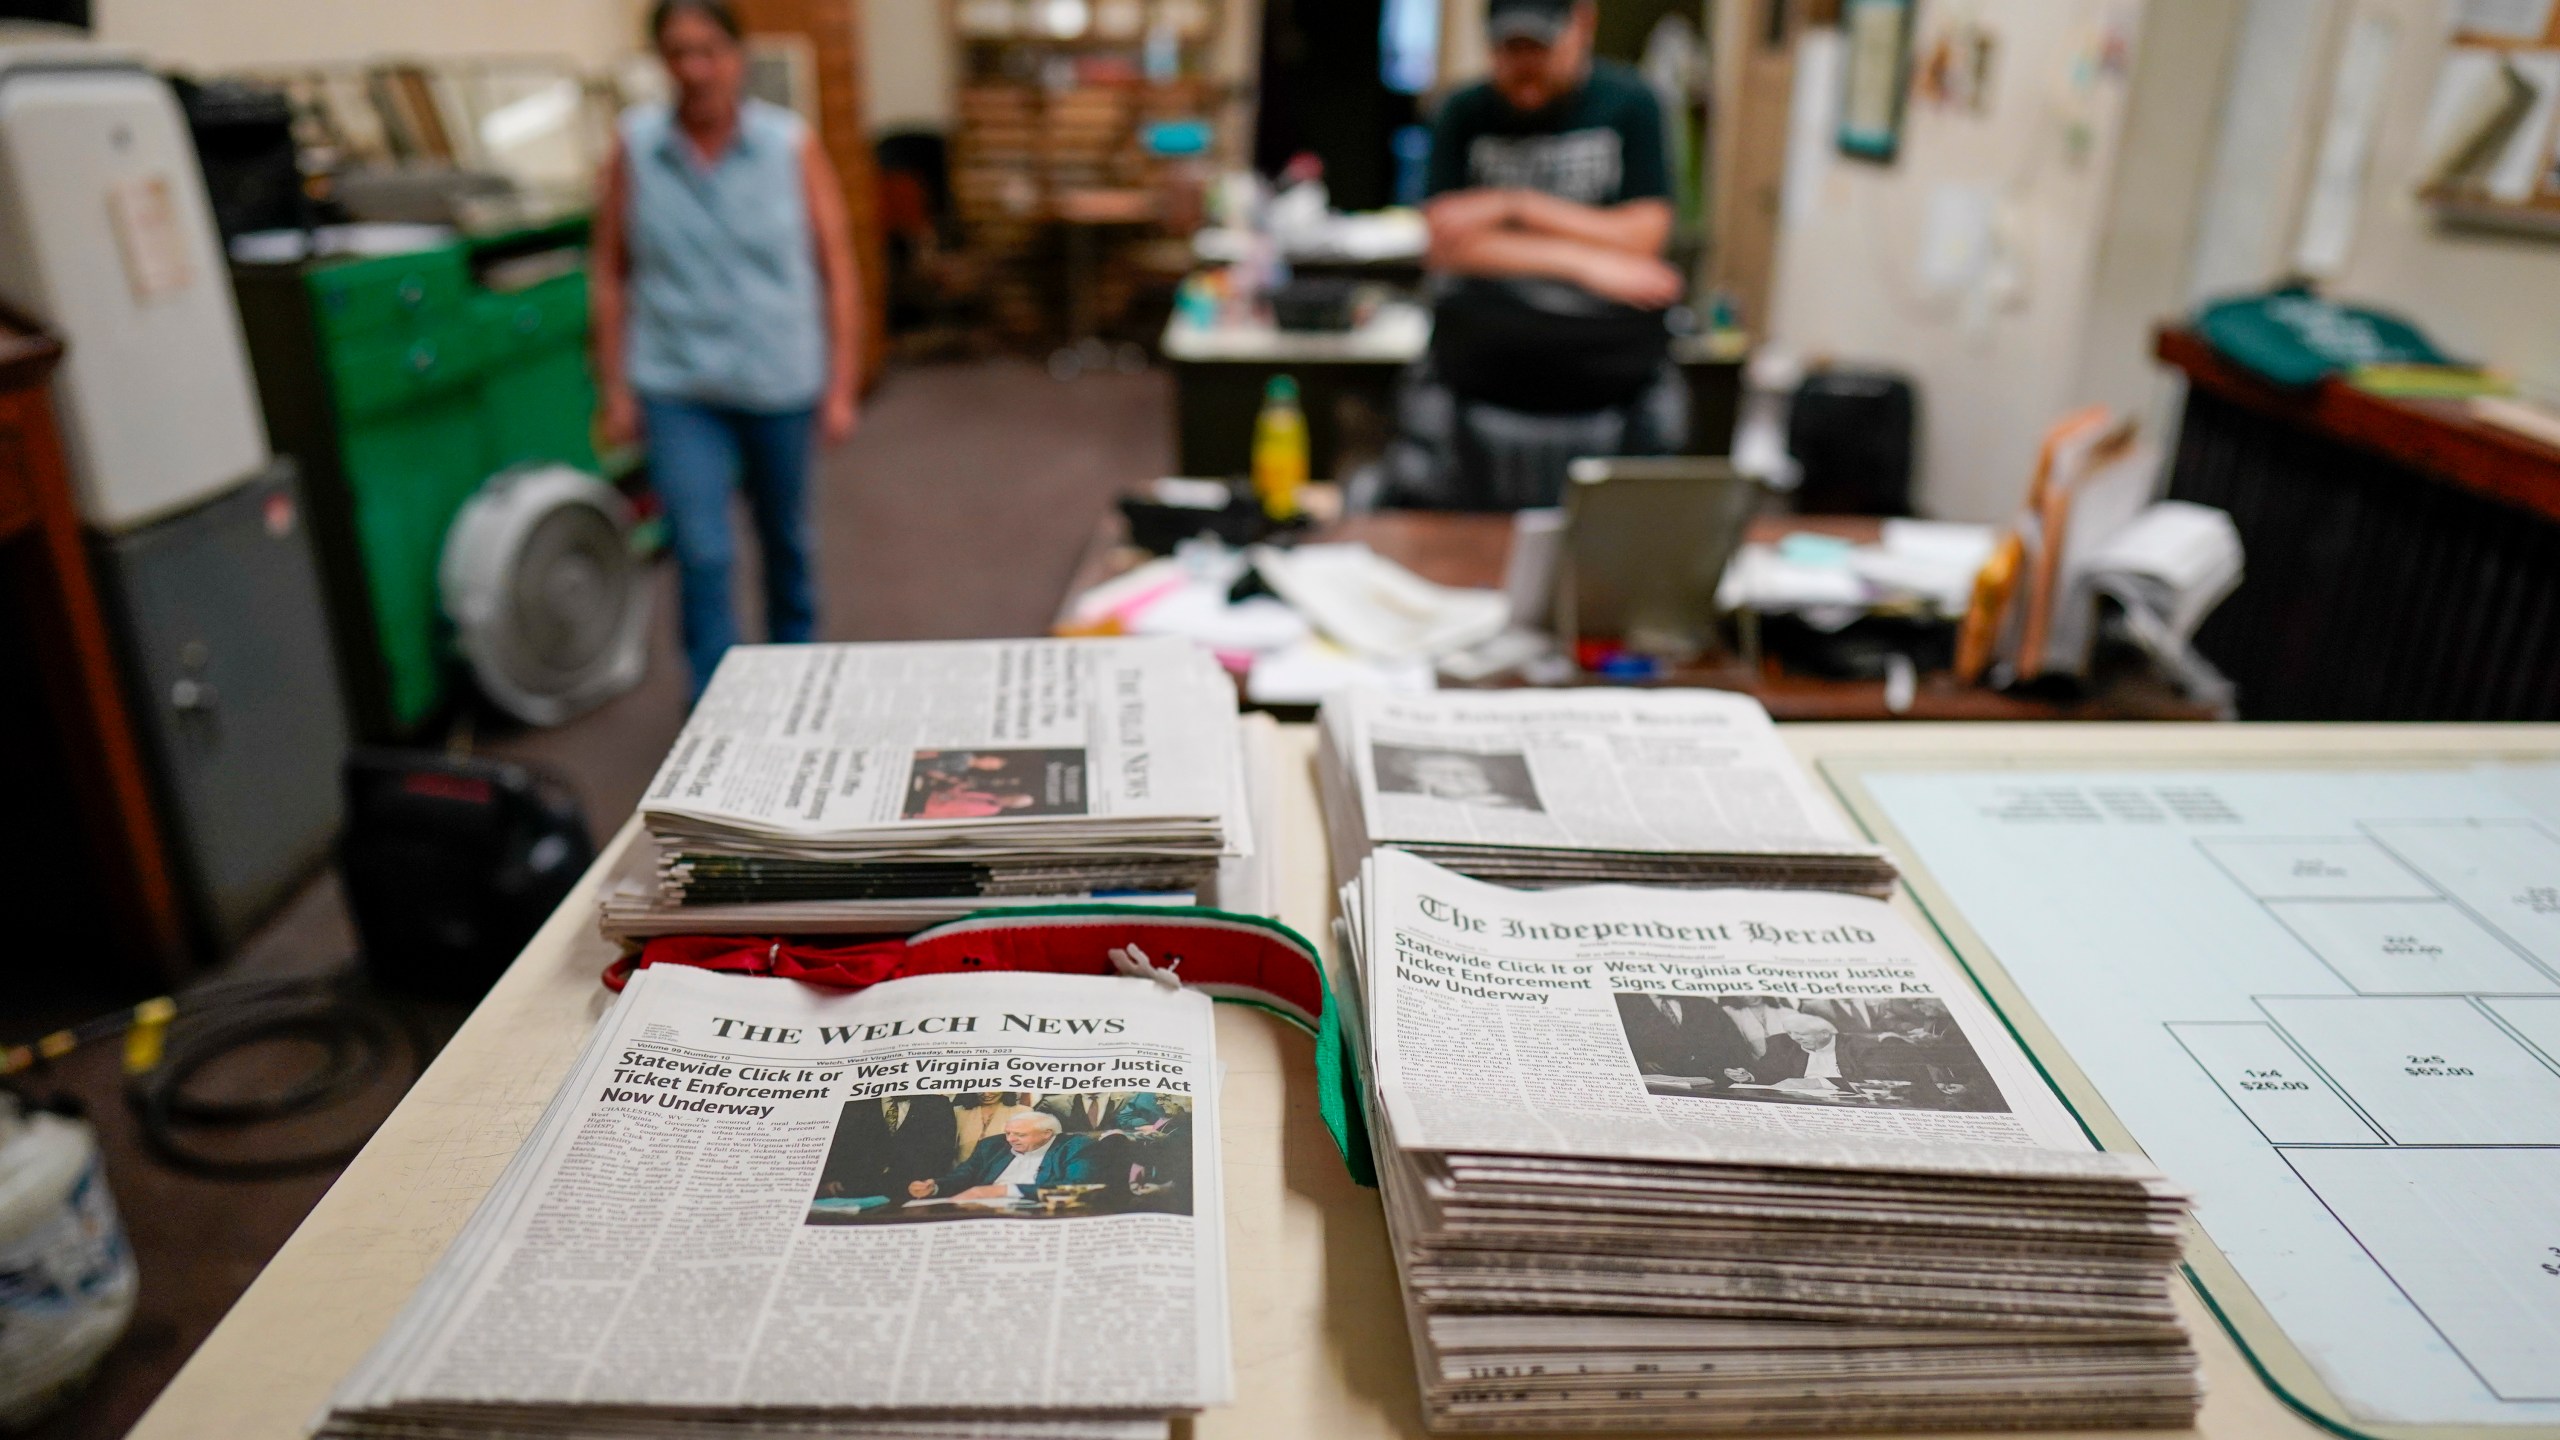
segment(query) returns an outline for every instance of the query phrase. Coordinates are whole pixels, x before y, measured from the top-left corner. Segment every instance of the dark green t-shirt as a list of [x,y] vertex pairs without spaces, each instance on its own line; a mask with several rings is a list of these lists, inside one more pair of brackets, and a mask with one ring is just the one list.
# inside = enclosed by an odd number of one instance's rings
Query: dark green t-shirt
[[1435,122],[1428,177],[1430,194],[1485,187],[1528,189],[1596,207],[1670,196],[1663,118],[1655,95],[1634,69],[1616,62],[1596,59],[1582,88],[1535,113],[1518,112],[1488,83],[1478,83],[1450,95]]

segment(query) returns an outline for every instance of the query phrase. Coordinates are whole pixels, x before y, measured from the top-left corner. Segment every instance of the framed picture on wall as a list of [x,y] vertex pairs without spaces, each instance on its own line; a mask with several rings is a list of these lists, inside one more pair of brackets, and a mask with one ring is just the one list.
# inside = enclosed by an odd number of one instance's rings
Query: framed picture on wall
[[1844,0],[1840,14],[1846,53],[1837,147],[1842,154],[1886,164],[1896,157],[1904,117],[1913,28],[1913,0]]

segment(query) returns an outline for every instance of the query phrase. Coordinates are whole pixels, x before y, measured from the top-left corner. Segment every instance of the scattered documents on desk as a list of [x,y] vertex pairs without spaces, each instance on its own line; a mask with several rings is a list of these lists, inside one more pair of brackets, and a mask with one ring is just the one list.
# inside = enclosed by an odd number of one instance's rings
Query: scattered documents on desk
[[1963,976],[1880,900],[1802,892],[1576,889],[1526,893],[1484,885],[1395,850],[1379,850],[1344,891],[1341,932],[1355,969],[1389,1228],[1411,1322],[1427,1424],[1438,1430],[1673,1429],[1698,1432],[2185,1426],[2200,1402],[2196,1355],[2171,1301],[2187,1200],[2137,1157],[2098,1153]]
[[1181,639],[1130,638],[854,645],[743,646],[730,650],[640,804],[648,841],[603,896],[602,929],[616,939],[675,933],[896,933],[990,906],[1107,898],[1185,904],[1217,898],[1219,877],[1255,856],[1235,688],[1210,654]]
[[[1437,586],[1357,543],[1237,550],[1203,539],[1104,582],[1078,596],[1060,621],[1071,632],[1179,637],[1204,647],[1245,682],[1247,698],[1261,705],[1311,706],[1340,689],[1429,690],[1436,684],[1435,666],[1503,633],[1511,607],[1502,592]],[[1251,573],[1270,591],[1232,598]]]
[[1233,601],[1229,596],[1252,567],[1243,553],[1212,541],[1187,542],[1175,555],[1154,558],[1079,595],[1062,618],[1063,627],[1075,633],[1170,636],[1189,640],[1213,652],[1229,670],[1247,671],[1259,656],[1296,646],[1314,633],[1307,621],[1285,601],[1264,593]]
[[1254,657],[1246,683],[1246,698],[1256,705],[1305,707],[1319,705],[1326,697],[1345,690],[1364,688],[1400,693],[1427,693],[1438,684],[1432,664],[1420,660],[1385,662],[1360,655],[1322,636],[1310,634],[1286,647]]
[[1712,690],[1580,690],[1442,691],[1417,696],[1350,690],[1328,700],[1321,710],[1317,769],[1338,880],[1376,846],[1398,847],[1482,880],[1530,886],[1593,882],[1798,886],[1885,894],[1896,873],[1883,849],[1859,837],[1815,790],[1760,705],[1747,696]]
[[1736,554],[1718,589],[1719,608],[1805,615],[1817,623],[1836,618],[1841,624],[1880,609],[1923,609],[1943,619],[1962,615],[1976,577],[1997,541],[1991,526],[1888,518],[1877,544],[1859,544],[1818,532],[1797,532],[1774,544],[1746,544]]
[[2224,513],[2183,502],[2153,502],[2161,463],[2157,451],[2138,442],[2135,422],[2100,405],[2068,414],[2048,430],[2020,517],[2004,540],[2004,561],[1985,573],[2000,579],[1977,590],[1958,664],[1958,673],[2006,684],[2049,676],[2087,676],[2095,659],[2103,595],[2122,603],[2134,640],[2170,670],[2194,698],[2227,704],[2231,688],[2188,644],[2196,629],[2241,580],[2243,557],[2237,529]]
[[1353,651],[1387,662],[1426,660],[1473,646],[1502,633],[1509,623],[1511,603],[1501,591],[1457,588],[1434,584],[1359,544],[1318,544],[1286,549],[1259,547],[1249,553],[1264,581],[1319,630]]
[[2243,575],[2243,549],[2236,527],[2226,512],[2185,502],[2165,501],[2155,504],[2099,546],[2089,560],[2084,580],[2092,595],[2117,600],[2130,638],[2190,695],[2227,706],[2234,702],[2233,686],[2191,644],[2196,633],[2210,613],[2239,586]]
[[2153,505],[2096,548],[2086,568],[2090,586],[2156,618],[2181,642],[2191,638],[2206,616],[2240,584],[2244,554],[2236,528],[2226,512],[2185,502],[2165,501]]
[[[868,1437],[967,1440],[1163,1440],[1167,1418],[1231,1399],[1213,1017],[1207,995],[1146,980],[1020,973],[931,975],[836,994],[781,981],[658,966],[633,975],[499,1181],[314,1427],[323,1440],[440,1436]],[[966,1078],[1045,1097],[982,1137],[969,1137],[950,1095]]]

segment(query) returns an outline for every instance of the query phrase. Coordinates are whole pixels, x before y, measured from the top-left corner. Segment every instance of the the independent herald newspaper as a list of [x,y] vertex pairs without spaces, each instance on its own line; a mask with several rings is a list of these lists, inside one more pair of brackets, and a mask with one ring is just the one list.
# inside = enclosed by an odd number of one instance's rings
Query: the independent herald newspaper
[[[817,839],[882,828],[914,841],[937,831],[1035,822],[1105,831],[1114,817],[1232,817],[1242,813],[1233,685],[1205,652],[1187,642],[1163,639],[1033,640],[981,642],[736,647],[729,651],[643,799],[653,830],[672,820],[751,835]],[[1243,844],[1249,828],[1234,823],[1209,840]]]
[[2097,1152],[1989,1007],[1943,957],[1881,900],[1817,892],[1730,890],[1694,892],[1611,886],[1528,893],[1479,883],[1399,852],[1378,851],[1346,898],[1366,1031],[1377,1094],[1396,1147],[1406,1150],[1827,1167],[1864,1164],[1904,1172],[2109,1178],[2149,1173],[2145,1165]]
[[518,1423],[547,1414],[863,1421],[1159,1417],[1225,1401],[1230,1393],[1211,1001],[1152,980],[986,973],[905,978],[853,995],[665,966],[637,973],[497,1186],[377,1347],[340,1389],[319,1434],[374,1434],[407,1422]]

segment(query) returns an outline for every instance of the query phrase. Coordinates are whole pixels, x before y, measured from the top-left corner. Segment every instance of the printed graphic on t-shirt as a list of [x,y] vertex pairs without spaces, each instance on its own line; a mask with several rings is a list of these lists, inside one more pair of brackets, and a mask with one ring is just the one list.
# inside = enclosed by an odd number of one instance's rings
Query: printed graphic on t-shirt
[[1621,136],[1614,128],[1596,127],[1549,135],[1521,136],[1480,135],[1473,139],[1467,150],[1471,184],[1477,187],[1529,189],[1579,203],[1597,205],[1613,203],[1620,187],[1623,165]]

